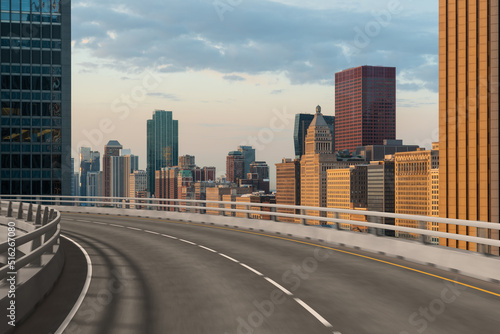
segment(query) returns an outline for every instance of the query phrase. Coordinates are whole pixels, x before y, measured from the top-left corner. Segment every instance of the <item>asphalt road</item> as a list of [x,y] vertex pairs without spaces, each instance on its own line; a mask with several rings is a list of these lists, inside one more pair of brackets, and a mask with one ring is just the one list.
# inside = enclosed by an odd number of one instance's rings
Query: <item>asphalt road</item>
[[[498,284],[484,282],[428,267],[390,258],[293,238],[212,226],[113,216],[63,214],[63,234],[77,242],[88,252],[92,262],[92,278],[89,289],[78,311],[64,332],[68,334],[104,334],[161,333],[190,334],[204,333],[225,334],[277,333],[406,334],[420,333],[437,334],[498,334],[500,330],[500,288]],[[37,333],[54,333],[80,294],[87,270],[83,256],[72,245],[68,245],[66,270],[53,292],[34,314],[18,329],[18,333],[33,333],[33,328],[38,328]]]

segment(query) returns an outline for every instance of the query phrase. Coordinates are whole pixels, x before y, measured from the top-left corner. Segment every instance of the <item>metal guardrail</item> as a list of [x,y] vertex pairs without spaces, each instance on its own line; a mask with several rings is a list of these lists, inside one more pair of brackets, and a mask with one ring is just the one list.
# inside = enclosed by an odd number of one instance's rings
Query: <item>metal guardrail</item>
[[[269,204],[262,203],[215,201],[180,199],[109,197],[70,196],[24,196],[0,195],[0,199],[5,198],[19,200],[32,203],[45,203],[53,205],[87,206],[125,208],[148,210],[161,210],[170,209],[174,211],[183,211],[191,213],[207,214],[207,211],[218,212],[225,216],[233,216],[237,213],[242,214],[247,218],[251,219],[253,215],[269,217],[272,221],[277,221],[279,217],[295,218],[305,225],[312,221],[317,222],[323,226],[339,229],[344,225],[366,227],[368,232],[382,237],[382,231],[392,231],[408,233],[419,236],[421,242],[428,244],[431,237],[457,240],[469,242],[484,246],[500,247],[500,240],[486,238],[488,230],[500,230],[500,224],[487,222],[462,220],[402,214],[330,208]],[[464,235],[430,230],[422,227],[430,223],[465,226],[477,229],[477,236]],[[389,218],[415,221],[419,227],[408,227],[377,223],[380,218]],[[343,214],[365,216],[368,222],[349,220],[338,218]],[[279,212],[280,209],[292,210],[301,214],[294,214]],[[486,253],[486,247],[481,247],[480,251]],[[238,209],[234,207],[245,207],[245,209]],[[310,215],[311,211],[318,215]],[[255,211],[251,208],[260,208]]]
[[[27,267],[34,268],[42,266],[42,256],[45,254],[54,254],[54,246],[59,243],[60,227],[61,216],[59,212],[42,205],[38,205],[34,215],[33,203],[30,203],[26,214],[23,208],[24,204],[22,202],[14,204],[10,201],[5,209],[5,203],[0,203],[0,225],[15,228],[12,223],[23,221],[27,223],[33,224],[34,229],[25,234],[13,237],[0,244],[0,257],[4,265],[0,269],[0,281],[6,279],[9,272],[13,271],[7,260],[11,254],[8,254],[11,249],[15,248],[15,272],[19,271]],[[31,242],[30,251],[26,253],[21,252],[20,248],[29,244]],[[18,206],[17,210],[14,215],[14,205]],[[1,223],[5,221],[8,223]]]

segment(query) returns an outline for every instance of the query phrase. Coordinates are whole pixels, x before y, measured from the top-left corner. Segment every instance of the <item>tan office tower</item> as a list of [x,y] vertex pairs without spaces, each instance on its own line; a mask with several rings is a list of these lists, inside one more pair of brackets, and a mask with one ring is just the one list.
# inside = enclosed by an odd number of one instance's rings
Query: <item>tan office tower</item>
[[[499,1],[483,0],[440,0],[440,149],[441,165],[439,178],[440,186],[440,216],[445,217],[499,223],[499,183],[498,90],[498,31],[499,27],[498,14]],[[477,235],[478,231],[473,228],[443,224],[440,229],[447,232],[468,235]],[[441,239],[441,245],[471,250],[477,250],[476,244],[448,239]],[[479,235],[499,240],[498,231],[479,231]],[[487,249],[487,251],[498,255],[498,249]]]
[[[276,164],[276,204],[285,205],[300,205],[300,160],[282,159],[282,162]],[[300,214],[300,210],[279,208],[277,212],[288,214]],[[278,219],[283,222],[292,222],[290,223],[300,222],[300,220],[296,221],[296,219],[292,217],[279,217]]]
[[[328,208],[348,209],[347,210],[352,209],[351,200],[351,174],[354,167],[351,167],[346,169],[332,169],[327,171],[327,204]],[[344,214],[328,213],[328,217],[348,220],[350,219],[350,214]],[[349,230],[352,228],[347,224],[341,224],[340,229]]]
[[[336,159],[332,146],[332,133],[321,112],[321,107],[317,106],[316,114],[307,131],[305,142],[305,153],[301,159],[301,205],[313,207],[327,207],[327,170],[333,168]],[[319,216],[319,212],[312,210],[306,213],[314,216]],[[309,221],[308,224],[318,224],[318,221]]]
[[[421,149],[414,152],[401,152],[395,154],[395,213],[425,216],[433,216],[437,214],[435,209],[436,197],[436,185],[439,179],[438,178],[440,159],[438,150],[425,150]],[[429,230],[437,231],[439,226],[435,223],[429,222],[422,227],[418,221],[397,218],[395,221],[396,226],[416,228],[426,228]],[[397,231],[396,236],[401,238],[416,239],[418,234]],[[439,239],[436,237],[431,237],[431,243],[438,243]]]

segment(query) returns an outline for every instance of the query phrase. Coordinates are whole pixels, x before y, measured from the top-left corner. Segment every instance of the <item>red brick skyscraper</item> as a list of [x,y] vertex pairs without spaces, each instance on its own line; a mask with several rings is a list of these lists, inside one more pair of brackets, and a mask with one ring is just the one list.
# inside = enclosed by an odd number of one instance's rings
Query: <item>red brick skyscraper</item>
[[373,145],[382,145],[384,139],[396,139],[396,68],[390,67],[361,66],[336,73],[335,78],[335,147],[336,151],[348,149],[353,152],[358,146]]

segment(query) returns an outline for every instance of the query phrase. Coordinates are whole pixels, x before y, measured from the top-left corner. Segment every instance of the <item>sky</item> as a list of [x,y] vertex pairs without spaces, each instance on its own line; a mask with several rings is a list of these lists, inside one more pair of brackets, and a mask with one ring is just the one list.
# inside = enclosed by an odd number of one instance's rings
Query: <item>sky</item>
[[397,70],[397,138],[408,144],[416,144],[430,148],[432,141],[438,141],[438,2],[434,0],[317,0],[309,2],[296,0],[138,0],[72,0],[72,136],[73,156],[77,157],[80,146],[88,146],[102,153],[106,143],[113,138],[140,157],[140,168],[146,169],[146,122],[155,110],[170,110],[179,122],[179,155],[194,155],[198,166],[216,166],[218,175],[225,173],[226,154],[241,145],[253,145],[257,150],[255,159],[269,163],[273,187],[276,164],[283,158],[293,158],[293,118],[296,113],[314,113],[317,105],[321,106],[324,115],[335,115],[334,76],[338,71],[363,65],[395,66]]

